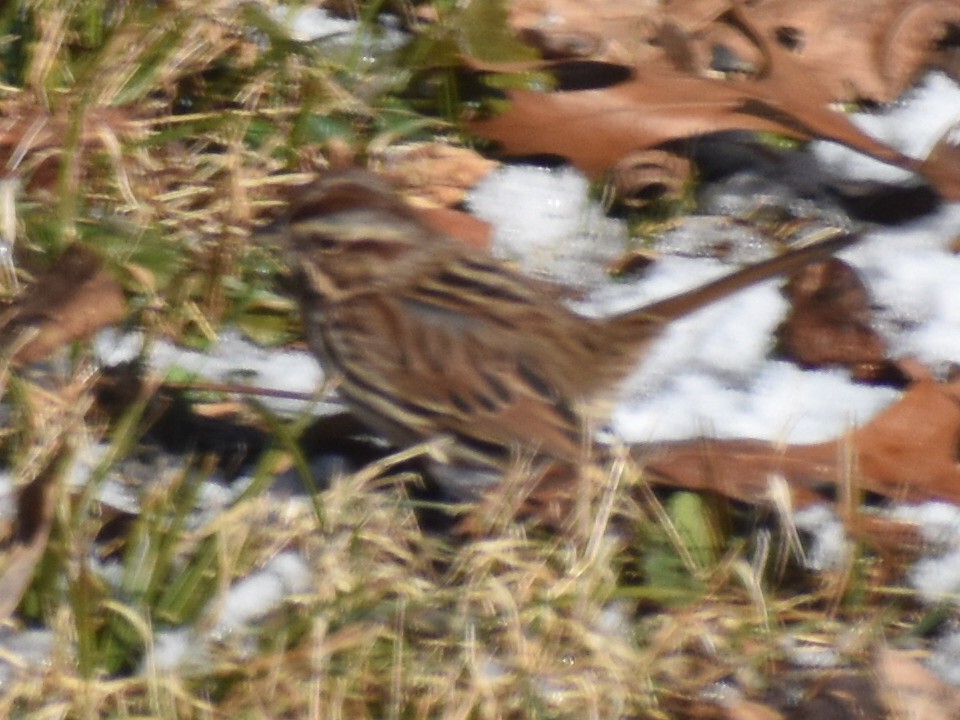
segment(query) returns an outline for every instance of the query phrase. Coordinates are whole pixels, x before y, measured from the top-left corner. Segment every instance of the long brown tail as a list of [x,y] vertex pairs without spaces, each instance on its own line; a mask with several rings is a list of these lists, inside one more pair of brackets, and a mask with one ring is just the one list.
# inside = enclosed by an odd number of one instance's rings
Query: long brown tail
[[734,292],[771,277],[786,273],[830,256],[859,241],[860,234],[842,234],[835,237],[791,250],[778,256],[754,264],[688,291],[649,304],[620,316],[625,320],[629,317],[643,315],[652,320],[658,320],[665,323],[693,312]]

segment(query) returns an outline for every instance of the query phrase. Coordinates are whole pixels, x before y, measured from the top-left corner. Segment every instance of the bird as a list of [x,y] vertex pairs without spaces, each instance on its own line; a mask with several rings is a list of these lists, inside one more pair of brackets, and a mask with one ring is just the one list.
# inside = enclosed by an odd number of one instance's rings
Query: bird
[[843,232],[819,242],[795,248],[685,292],[607,317],[585,317],[568,308],[555,293],[484,249],[469,246],[431,227],[384,179],[369,170],[351,169],[327,172],[299,190],[283,215],[262,234],[279,245],[291,270],[291,286],[298,299],[306,340],[327,374],[335,378],[338,393],[360,421],[398,447],[436,440],[445,442],[441,486],[450,495],[463,500],[488,491],[522,458],[529,468],[577,467],[597,444],[591,434],[608,417],[620,386],[642,361],[654,341],[670,323],[743,288],[825,258],[855,243],[857,235]]

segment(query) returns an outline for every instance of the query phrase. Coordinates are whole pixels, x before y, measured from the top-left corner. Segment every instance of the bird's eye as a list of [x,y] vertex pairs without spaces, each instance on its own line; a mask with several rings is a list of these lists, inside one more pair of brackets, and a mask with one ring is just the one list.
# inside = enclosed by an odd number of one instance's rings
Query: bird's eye
[[314,241],[313,246],[320,251],[329,252],[336,250],[339,246],[339,242],[334,239],[325,237],[321,237]]

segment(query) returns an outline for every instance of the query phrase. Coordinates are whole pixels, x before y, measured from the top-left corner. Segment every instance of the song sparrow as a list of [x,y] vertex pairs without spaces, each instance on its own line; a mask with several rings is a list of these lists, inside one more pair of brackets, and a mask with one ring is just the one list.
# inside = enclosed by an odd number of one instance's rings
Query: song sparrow
[[286,215],[269,232],[284,244],[293,272],[308,341],[327,372],[338,376],[340,395],[364,422],[400,446],[441,436],[450,438],[449,459],[458,466],[483,471],[452,475],[447,489],[464,496],[494,480],[520,455],[538,462],[582,463],[590,425],[603,418],[608,401],[668,323],[741,288],[830,255],[856,241],[854,236],[842,235],[763,261],[693,290],[612,317],[593,319],[574,314],[538,283],[490,255],[430,229],[390,187],[373,174],[354,170],[326,175],[303,190]]

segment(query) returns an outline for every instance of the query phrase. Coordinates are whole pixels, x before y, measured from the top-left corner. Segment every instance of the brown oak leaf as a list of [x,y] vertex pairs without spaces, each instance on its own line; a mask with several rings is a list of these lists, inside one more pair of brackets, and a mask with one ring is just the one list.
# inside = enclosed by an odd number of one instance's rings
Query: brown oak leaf
[[13,347],[15,360],[24,363],[31,363],[43,358],[64,344],[90,336],[101,328],[117,322],[125,316],[125,299],[120,284],[103,266],[102,260],[96,252],[83,245],[75,243],[10,306],[0,314],[0,344]]

